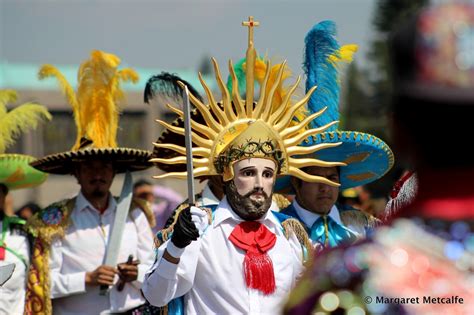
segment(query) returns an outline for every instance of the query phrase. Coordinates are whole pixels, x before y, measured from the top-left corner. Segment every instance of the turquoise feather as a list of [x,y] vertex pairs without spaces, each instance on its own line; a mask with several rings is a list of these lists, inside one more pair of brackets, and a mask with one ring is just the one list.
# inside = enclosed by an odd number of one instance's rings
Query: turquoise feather
[[[245,93],[246,89],[246,76],[245,72],[243,68],[243,64],[246,62],[246,58],[243,58],[237,62],[234,66],[234,70],[236,74],[236,76],[238,80],[238,87],[240,94]],[[231,92],[232,94],[232,81],[230,73],[227,80],[227,88],[230,94]]]
[[[308,103],[309,115],[316,112],[327,106],[328,107],[324,114],[314,120],[310,124],[311,129],[323,126],[333,121],[339,120],[339,107],[338,109],[339,97],[338,70],[334,62],[330,61],[329,56],[338,54],[340,47],[335,37],[336,33],[336,26],[334,22],[330,21],[324,21],[315,25],[307,34],[305,38],[305,52],[303,68],[307,77],[306,86],[306,92],[311,88],[316,85],[317,89],[312,95]],[[326,130],[329,131],[334,131],[338,129],[338,123]]]

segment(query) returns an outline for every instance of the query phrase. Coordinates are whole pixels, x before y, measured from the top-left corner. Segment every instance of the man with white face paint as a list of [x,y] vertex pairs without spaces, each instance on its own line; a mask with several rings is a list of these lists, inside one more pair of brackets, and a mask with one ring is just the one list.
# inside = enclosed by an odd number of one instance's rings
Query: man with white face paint
[[[207,212],[195,207],[182,211],[178,218],[171,240],[160,247],[157,261],[148,276],[143,291],[150,303],[159,306],[165,305],[172,299],[184,294],[185,310],[190,314],[274,313],[278,312],[287,294],[294,284],[297,275],[302,271],[303,254],[301,244],[293,233],[289,239],[285,237],[280,220],[269,209],[277,169],[274,160],[262,158],[248,158],[233,163],[234,179],[225,183],[226,196],[213,213],[213,222],[209,226]],[[253,245],[256,252],[252,252],[252,240],[244,235],[245,229],[251,229],[261,242]],[[246,282],[247,274],[251,274],[257,263],[263,266],[262,270],[252,274],[254,282]]]
[[226,182],[225,190],[230,204],[239,217],[245,220],[258,220],[267,212],[271,204],[271,199],[275,177],[276,166],[274,160],[255,158],[242,160],[234,164],[234,171],[235,177],[233,181]]
[[[303,226],[295,219],[269,210],[275,181],[277,174],[288,174],[311,182],[323,182],[334,186],[338,185],[326,179],[312,176],[299,169],[307,163],[314,163],[324,167],[345,165],[337,162],[324,162],[314,159],[299,159],[298,155],[339,145],[333,144],[304,148],[297,146],[302,139],[325,130],[330,124],[319,129],[304,129],[310,120],[292,124],[296,111],[304,105],[314,88],[301,100],[294,104],[290,101],[299,81],[288,89],[282,89],[282,75],[287,70],[284,63],[272,69],[268,61],[265,65],[265,74],[260,86],[259,102],[253,103],[253,87],[256,80],[252,71],[247,71],[245,79],[247,83],[246,100],[240,98],[238,79],[231,62],[229,68],[232,79],[232,88],[227,88],[223,83],[217,62],[213,59],[216,80],[222,96],[222,104],[216,102],[214,97],[205,83],[201,80],[210,104],[204,104],[190,93],[190,99],[205,119],[205,125],[191,119],[194,176],[221,175],[224,183],[225,196],[216,209],[190,207],[182,211],[174,224],[172,235],[158,249],[155,263],[147,274],[142,289],[143,295],[153,306],[168,306],[168,311],[174,314],[176,304],[181,305],[186,314],[275,314],[279,313],[288,293],[302,269],[305,256],[311,245]],[[169,164],[186,163],[186,148],[174,144],[156,143],[155,147],[172,149],[180,154],[173,158],[155,158],[153,162]],[[251,28],[245,69],[255,69],[255,55]],[[170,172],[154,178],[174,177],[186,178],[187,172]],[[160,122],[173,133],[184,134],[184,128]],[[248,26],[256,25],[250,18]],[[176,113],[182,115],[181,111],[174,109]]]

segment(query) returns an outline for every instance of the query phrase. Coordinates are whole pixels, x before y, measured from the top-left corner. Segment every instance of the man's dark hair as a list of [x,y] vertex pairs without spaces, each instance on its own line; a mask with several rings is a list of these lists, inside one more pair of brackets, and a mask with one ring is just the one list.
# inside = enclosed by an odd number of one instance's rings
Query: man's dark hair
[[5,185],[0,183],[0,191],[5,195],[7,195],[9,191],[8,187]]

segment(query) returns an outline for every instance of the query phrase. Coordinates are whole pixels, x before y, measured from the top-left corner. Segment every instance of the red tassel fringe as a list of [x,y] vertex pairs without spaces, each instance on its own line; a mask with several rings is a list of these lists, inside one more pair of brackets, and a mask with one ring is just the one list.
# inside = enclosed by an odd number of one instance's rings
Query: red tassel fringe
[[275,289],[275,279],[272,261],[270,257],[265,253],[255,252],[250,250],[245,254],[244,265],[244,271],[245,275],[246,283],[249,288],[255,289],[260,291],[267,295],[274,293]]

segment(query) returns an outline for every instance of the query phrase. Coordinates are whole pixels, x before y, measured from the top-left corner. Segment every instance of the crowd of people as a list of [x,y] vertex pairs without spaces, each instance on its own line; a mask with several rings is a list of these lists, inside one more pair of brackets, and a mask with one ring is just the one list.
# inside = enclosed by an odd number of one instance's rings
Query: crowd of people
[[[52,118],[44,105],[22,104],[23,112],[7,110],[6,104],[17,100],[14,90],[0,92],[0,314],[320,314],[401,314],[469,314],[474,308],[472,278],[474,255],[473,238],[474,192],[470,183],[474,165],[465,148],[474,107],[474,6],[463,3],[428,6],[395,28],[390,39],[391,64],[394,81],[392,107],[395,156],[412,167],[395,185],[389,202],[370,203],[364,196],[368,185],[385,176],[396,160],[390,146],[372,134],[339,129],[340,65],[351,62],[358,46],[338,44],[334,21],[319,22],[306,34],[303,68],[306,79],[304,96],[295,93],[301,80],[288,84],[291,72],[285,62],[273,64],[256,53],[254,32],[259,23],[251,18],[242,24],[249,29],[246,57],[234,64],[229,62],[229,77],[226,84],[216,60],[212,59],[218,92],[214,94],[200,76],[205,96],[178,75],[164,73],[151,77],[144,89],[146,103],[159,93],[172,97],[181,106],[169,108],[178,116],[172,123],[158,120],[165,128],[150,151],[119,146],[116,139],[124,81],[137,82],[137,74],[132,68],[121,68],[118,56],[95,49],[79,68],[76,92],[54,65],[43,65],[39,71],[39,79],[56,78],[71,107],[78,134],[71,149],[39,158],[4,153],[20,133]],[[42,207],[30,202],[14,212],[5,210],[10,190],[27,189],[43,184],[49,174],[73,175],[80,187],[77,195]],[[156,179],[171,177],[188,181],[188,199],[149,178],[133,181],[131,173],[152,167],[161,170]],[[125,174],[120,196],[114,197],[109,189],[117,173]],[[207,181],[202,191],[194,192],[194,180]],[[416,303],[399,301],[404,298],[421,300]]]

